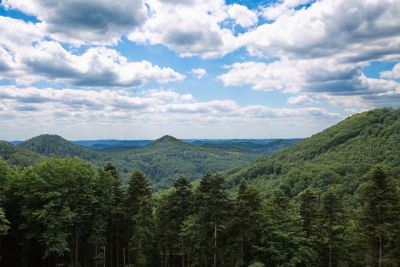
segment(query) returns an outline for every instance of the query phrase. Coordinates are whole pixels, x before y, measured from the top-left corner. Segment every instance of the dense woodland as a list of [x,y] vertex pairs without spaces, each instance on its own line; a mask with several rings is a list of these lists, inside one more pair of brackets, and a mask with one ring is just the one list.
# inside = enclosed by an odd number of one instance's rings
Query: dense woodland
[[96,166],[101,166],[110,162],[117,168],[124,183],[128,180],[133,170],[141,170],[151,180],[153,188],[157,190],[170,188],[176,178],[182,175],[191,180],[198,179],[205,171],[218,172],[252,162],[262,155],[270,155],[274,152],[286,148],[299,141],[295,139],[283,140],[267,140],[260,144],[231,142],[227,144],[190,144],[167,135],[156,140],[142,147],[119,146],[102,149],[92,149],[76,144],[56,135],[40,135],[15,145],[0,140],[0,156],[10,164],[25,167],[29,166],[49,156],[64,157],[68,156],[81,158]]
[[110,163],[97,167],[77,157],[45,157],[27,168],[22,168],[0,160],[0,266],[194,266],[358,266],[400,266],[400,171],[400,109],[381,109],[355,115],[324,131],[268,158],[262,158],[249,165],[217,174],[207,172],[194,182],[182,176],[174,180],[173,186],[166,190],[154,191],[150,178],[134,169],[127,183],[122,182],[120,172]]

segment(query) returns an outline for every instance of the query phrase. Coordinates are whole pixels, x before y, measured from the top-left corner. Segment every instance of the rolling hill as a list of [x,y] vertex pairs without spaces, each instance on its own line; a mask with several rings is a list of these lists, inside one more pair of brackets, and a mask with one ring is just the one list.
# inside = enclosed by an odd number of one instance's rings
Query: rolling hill
[[[93,149],[99,141],[81,141],[88,146],[79,145],[56,135],[40,135],[14,145],[10,143],[4,142],[7,146],[2,151],[3,158],[13,160],[9,161],[25,167],[44,157],[51,156],[63,157],[68,156],[75,156],[87,160],[97,167],[109,162],[116,166],[121,173],[122,179],[127,180],[133,170],[142,170],[150,179],[156,189],[166,188],[170,186],[173,179],[181,175],[187,176],[193,181],[206,172],[219,172],[252,162],[261,156],[270,155],[274,152],[290,146],[299,140],[269,140],[265,143],[260,143],[240,141],[219,141],[215,144],[203,141],[199,144],[191,144],[167,135],[149,143],[143,147],[143,141],[130,142],[125,146],[119,146],[118,142],[113,141],[106,143],[102,149]],[[14,160],[15,156],[27,159]],[[142,146],[129,146],[128,144],[139,144]]]
[[334,188],[342,194],[350,204],[355,204],[353,196],[363,181],[367,172],[374,166],[378,164],[383,165],[396,180],[400,180],[400,109],[375,109],[374,110],[354,115],[335,125],[294,145],[289,149],[278,152],[271,157],[263,157],[252,163],[223,173],[227,176],[231,187],[235,187],[242,178],[246,178],[268,195],[275,189],[281,189],[289,195],[294,197],[306,188],[313,188],[320,191],[325,191],[329,188]]

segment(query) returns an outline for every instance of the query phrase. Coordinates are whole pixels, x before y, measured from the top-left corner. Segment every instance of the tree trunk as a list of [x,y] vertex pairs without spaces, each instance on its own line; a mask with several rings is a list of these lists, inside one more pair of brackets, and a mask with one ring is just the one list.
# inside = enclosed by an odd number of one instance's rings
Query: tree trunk
[[123,266],[125,267],[126,266],[125,257],[125,247],[123,247]]

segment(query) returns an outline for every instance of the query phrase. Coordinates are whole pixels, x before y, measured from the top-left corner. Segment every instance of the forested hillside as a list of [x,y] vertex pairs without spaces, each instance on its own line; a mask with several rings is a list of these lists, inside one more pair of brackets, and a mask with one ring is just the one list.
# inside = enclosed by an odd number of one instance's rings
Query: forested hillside
[[[125,183],[133,170],[141,170],[148,176],[156,189],[165,189],[170,187],[174,179],[182,175],[194,180],[206,172],[218,172],[251,162],[263,155],[269,155],[292,145],[299,140],[272,140],[264,144],[247,143],[219,144],[190,144],[177,139],[171,136],[165,136],[141,147],[118,146],[114,147],[110,146],[95,150],[76,144],[56,135],[41,135],[15,145],[4,142],[0,144],[0,156],[11,163],[24,167],[28,166],[44,157],[53,156],[63,157],[68,156],[76,156],[88,161],[94,165],[100,167],[110,161],[121,174],[122,179]],[[84,144],[90,144],[86,140]],[[144,144],[139,141],[135,143]]]
[[243,167],[232,170],[226,173],[229,183],[233,186],[237,185],[243,177],[260,188],[267,194],[271,194],[277,188],[281,189],[290,196],[295,196],[307,188],[314,188],[323,192],[333,187],[347,198],[351,198],[358,189],[370,169],[379,164],[386,168],[395,179],[400,180],[400,109],[379,109],[354,115],[320,133],[319,133],[296,144],[291,148],[277,153],[270,157],[260,158],[255,162]]
[[[49,157],[25,169],[18,168],[0,160],[0,266],[107,266],[111,267],[130,266],[148,267],[157,266],[219,266],[223,267],[240,266],[310,266],[368,266],[393,267],[400,266],[400,150],[400,109],[380,109],[355,115],[328,129],[268,158],[259,159],[255,163],[221,174],[206,173],[199,178],[195,186],[184,176],[174,179],[172,188],[154,194],[151,181],[140,171],[132,170],[127,184],[122,184],[120,172],[110,162],[97,169],[82,159]],[[183,150],[191,145],[166,135],[147,147],[157,151],[176,146]]]

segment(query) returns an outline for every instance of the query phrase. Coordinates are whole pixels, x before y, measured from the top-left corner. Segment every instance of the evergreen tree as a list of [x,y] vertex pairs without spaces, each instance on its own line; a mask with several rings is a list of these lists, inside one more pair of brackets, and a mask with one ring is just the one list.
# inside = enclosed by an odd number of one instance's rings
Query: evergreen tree
[[[112,189],[113,179],[110,173],[103,171],[105,170],[100,169],[95,183],[95,199],[93,204],[92,213],[92,219],[93,224],[89,236],[89,242],[94,248],[94,258],[95,264],[104,264],[106,260],[104,253],[106,249],[107,245],[107,232],[109,225],[112,207]],[[111,263],[110,266],[114,266]]]
[[127,198],[126,201],[127,201],[126,205],[128,209],[128,213],[131,218],[137,214],[139,210],[139,204],[141,200],[144,197],[148,197],[148,199],[151,195],[151,191],[148,180],[142,172],[138,171],[134,171],[128,182]]
[[268,266],[315,266],[317,255],[313,249],[305,242],[305,238],[303,236],[301,224],[296,224],[301,219],[296,213],[294,208],[290,200],[282,191],[279,190],[274,192],[271,198],[266,201],[263,213],[263,225],[261,237],[261,243],[258,249],[262,256],[262,261]]
[[182,234],[181,233],[184,221],[187,219],[191,212],[192,194],[191,184],[187,178],[180,176],[174,183],[173,188],[162,196],[159,202],[156,213],[157,215],[157,226],[161,249],[161,264],[167,266],[171,265],[176,266],[180,265],[185,266],[185,246]]
[[111,175],[112,179],[111,189],[112,191],[111,216],[109,216],[108,229],[107,231],[108,241],[107,251],[109,266],[123,266],[123,263],[127,261],[126,258],[125,252],[128,248],[130,230],[130,222],[129,218],[127,214],[126,201],[126,190],[124,190],[118,170],[110,163],[108,163],[104,166],[103,170]]
[[319,209],[319,205],[317,197],[311,190],[307,189],[299,195],[300,207],[300,214],[302,221],[302,229],[304,233],[305,238],[309,239],[310,241],[315,237],[318,225]]
[[132,175],[128,183],[127,208],[131,221],[130,227],[131,231],[129,246],[130,256],[128,260],[136,266],[152,266],[154,258],[154,233],[155,229],[154,225],[153,210],[151,191],[148,180],[142,172],[136,171]]
[[237,196],[235,200],[235,204],[230,234],[234,239],[231,243],[231,247],[233,246],[235,251],[231,254],[238,256],[230,258],[235,258],[234,266],[247,266],[256,259],[255,247],[259,245],[259,239],[261,232],[260,217],[261,201],[262,201],[260,193],[258,190],[248,185],[247,181],[243,179],[239,185]]
[[229,217],[229,211],[232,205],[228,198],[224,180],[220,175],[214,175],[207,173],[202,178],[194,196],[194,216],[191,220],[192,225],[188,228],[197,231],[191,234],[197,234],[196,243],[192,245],[197,248],[196,257],[200,265],[213,265],[211,266],[223,265],[224,259],[218,255],[223,252],[220,248],[224,248],[224,230]]
[[343,235],[345,230],[345,219],[343,206],[341,201],[337,194],[331,191],[329,191],[323,195],[322,200],[322,216],[321,220],[322,232],[323,237],[322,244],[327,251],[326,256],[322,256],[320,260],[323,266],[337,266],[340,261],[343,254],[343,243],[344,239]]
[[373,266],[385,266],[392,262],[396,260],[388,258],[396,248],[396,243],[395,239],[399,232],[400,209],[398,191],[395,183],[385,172],[381,167],[375,167],[368,176],[368,180],[361,193],[361,198],[363,205],[360,221],[360,226],[363,234],[368,245],[367,250],[367,264]]

